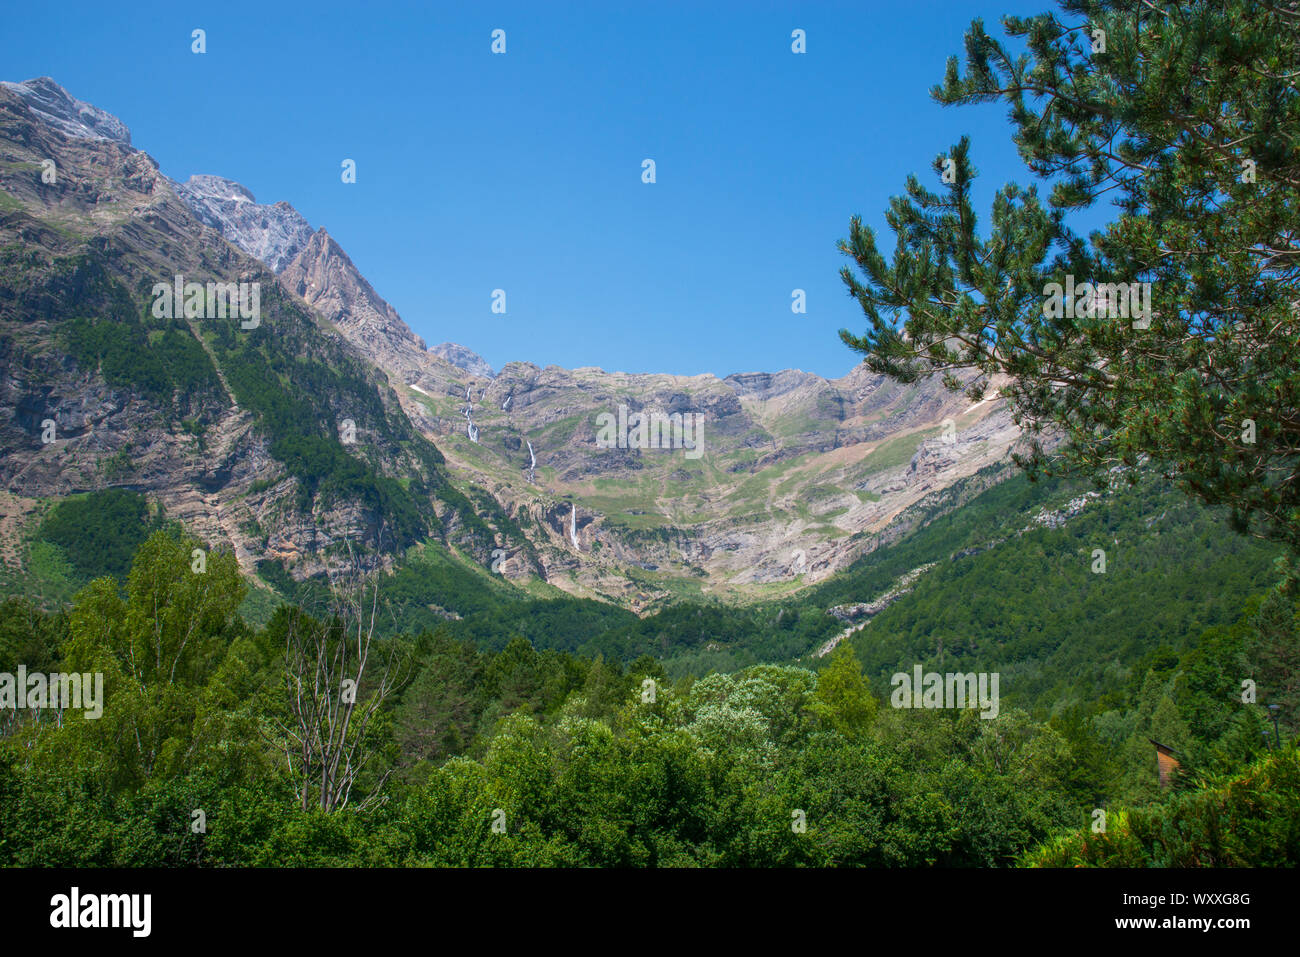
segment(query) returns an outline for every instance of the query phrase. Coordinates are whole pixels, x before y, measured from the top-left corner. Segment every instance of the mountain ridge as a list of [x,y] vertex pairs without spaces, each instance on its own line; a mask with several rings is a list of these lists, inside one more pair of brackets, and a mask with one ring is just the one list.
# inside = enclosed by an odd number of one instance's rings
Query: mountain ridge
[[[881,532],[922,499],[1004,458],[1020,434],[1002,403],[974,403],[931,380],[906,389],[856,366],[836,380],[797,370],[688,376],[610,372],[511,362],[495,373],[481,358],[452,342],[430,349],[368,281],[325,227],[314,229],[287,201],[262,206],[242,184],[207,174],[176,185],[97,111],[97,124],[120,134],[112,140],[84,124],[46,123],[60,135],[88,143],[112,142],[125,166],[145,171],[150,198],[132,206],[127,221],[163,227],[163,235],[131,230],[132,239],[157,248],[156,261],[200,224],[265,267],[277,286],[308,309],[327,340],[333,336],[386,378],[404,418],[442,457],[457,498],[496,516],[477,533],[476,561],[485,562],[492,545],[522,556],[502,572],[520,582],[535,575],[575,594],[601,598],[641,610],[678,597],[733,596],[801,588],[851,564],[877,541]],[[680,445],[602,444],[597,423],[639,417],[695,417],[700,444],[694,453]],[[246,519],[208,521],[204,526],[251,560],[258,543],[237,531]],[[229,411],[212,424],[218,448],[234,450],[241,421]],[[153,194],[161,189],[176,197],[192,219],[156,216]],[[40,84],[41,103],[54,102],[82,117],[89,105]],[[104,216],[121,205],[107,200],[76,209],[80,217]],[[302,561],[302,541],[295,549],[269,549],[272,558]],[[26,103],[33,88],[12,84],[4,88]],[[23,187],[16,189],[48,217],[51,209]],[[173,264],[155,263],[154,272],[170,276]],[[474,525],[463,505],[452,510]]]

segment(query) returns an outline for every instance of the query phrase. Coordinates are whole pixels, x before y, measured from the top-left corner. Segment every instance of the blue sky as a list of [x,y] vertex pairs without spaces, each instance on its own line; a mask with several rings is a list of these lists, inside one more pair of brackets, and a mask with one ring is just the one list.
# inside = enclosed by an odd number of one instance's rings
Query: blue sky
[[[526,3],[278,5],[230,0],[213,4],[32,4],[10,9],[0,41],[1,80],[50,75],[77,97],[116,114],[173,179],[208,172],[240,181],[264,204],[285,199],[337,239],[368,279],[430,345],[450,339],[475,350],[497,368],[512,360],[627,371],[699,374],[799,368],[832,377],[846,373],[858,359],[837,340],[840,327],[861,330],[862,318],[837,274],[844,260],[834,248],[854,212],[884,231],[883,211],[910,171],[929,177],[929,163],[966,132],[972,136],[982,213],[993,191],[1006,179],[1030,180],[1010,144],[1004,106],[941,108],[927,96],[975,16],[996,29],[1001,14],[1048,10],[1051,0],[928,0],[836,3]],[[806,289],[807,315],[791,313],[791,290]],[[491,31],[506,30],[506,54],[491,54]],[[206,30],[207,54],[190,52],[194,28]],[[807,54],[791,53],[793,29],[806,30]],[[341,183],[340,163],[356,160],[357,183]],[[495,288],[506,290],[506,315],[489,311]],[[656,162],[657,183],[641,183],[644,158]]]

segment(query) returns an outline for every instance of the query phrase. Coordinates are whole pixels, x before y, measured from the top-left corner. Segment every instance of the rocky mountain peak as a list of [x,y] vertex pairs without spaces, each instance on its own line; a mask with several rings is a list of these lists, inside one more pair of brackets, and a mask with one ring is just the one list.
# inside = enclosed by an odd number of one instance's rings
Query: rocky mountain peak
[[380,296],[362,275],[342,247],[322,228],[311,235],[301,250],[281,273],[282,282],[336,327],[371,359],[413,381],[423,369],[421,360],[426,349],[425,343],[408,327],[393,307]]
[[223,177],[205,174],[194,174],[184,187],[197,195],[204,195],[216,201],[222,201],[232,203],[256,203],[253,193],[241,184]]
[[185,183],[176,184],[177,193],[203,223],[218,230],[231,243],[263,262],[277,273],[281,273],[305,247],[314,234],[311,226],[295,208],[283,200],[269,205],[257,203],[252,192],[237,182],[214,175],[196,174]]
[[49,77],[40,77],[21,82],[0,81],[0,85],[17,95],[44,122],[68,137],[80,139],[106,139],[127,147],[131,147],[130,130],[117,117],[72,96],[60,85]]
[[457,344],[449,342],[445,342],[430,348],[429,351],[443,358],[452,365],[473,375],[485,378],[495,378],[496,373],[488,362],[475,352]]
[[732,374],[725,377],[722,381],[730,387],[742,398],[770,399],[784,395],[805,386],[825,386],[827,381],[814,374],[788,369],[776,373],[757,372]]

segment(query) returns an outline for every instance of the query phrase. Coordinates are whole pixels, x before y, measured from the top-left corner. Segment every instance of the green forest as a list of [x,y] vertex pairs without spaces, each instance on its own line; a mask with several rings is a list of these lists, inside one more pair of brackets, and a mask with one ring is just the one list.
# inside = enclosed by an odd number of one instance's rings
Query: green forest
[[[973,710],[904,710],[891,707],[885,671],[914,662],[979,671],[984,636],[976,629],[972,648],[936,651],[937,631],[873,622],[822,659],[669,675],[646,641],[690,648],[700,632],[732,627],[753,609],[676,609],[637,637],[620,610],[572,600],[523,606],[508,598],[460,621],[375,635],[372,667],[356,691],[355,709],[370,719],[335,740],[349,771],[344,785],[320,783],[332,752],[294,744],[328,719],[294,707],[297,676],[328,668],[350,625],[338,606],[312,613],[285,603],[261,626],[240,617],[246,586],[231,555],[213,550],[198,574],[191,556],[204,546],[171,524],[141,541],[126,577],[95,577],[62,610],[43,611],[22,598],[0,605],[0,671],[103,672],[104,717],[11,710],[0,746],[0,855],[13,865],[988,866],[1094,864],[1269,864],[1293,859],[1300,846],[1296,796],[1296,601],[1271,586],[1242,602],[1241,591],[1269,578],[1262,554],[1201,607],[1152,586],[1100,594],[1100,609],[1130,592],[1131,633],[1117,636],[1105,618],[1065,642],[1002,633],[1025,669],[1004,674],[1004,703],[992,721]],[[972,572],[946,575],[891,607],[899,622],[928,621],[1004,563],[988,551],[948,563],[975,562]],[[1209,516],[1191,506],[1181,539],[1154,535],[1131,556],[1137,566],[1176,547],[1189,568]],[[1024,621],[1046,620],[1062,607],[1058,589],[1027,587],[1015,599]],[[1246,678],[1286,704],[1279,751],[1265,706],[1241,700]],[[1183,766],[1169,789],[1157,784],[1152,738],[1178,750]],[[1072,554],[1079,531],[1054,530],[1025,558]],[[569,636],[603,631],[612,654],[575,649]],[[46,523],[60,536],[76,517],[59,511]],[[507,617],[495,643],[474,636]],[[1105,833],[1090,830],[1098,809],[1111,814]],[[398,602],[409,584],[399,573],[391,579]],[[137,511],[140,531],[158,519]],[[1258,815],[1260,789],[1271,813]]]

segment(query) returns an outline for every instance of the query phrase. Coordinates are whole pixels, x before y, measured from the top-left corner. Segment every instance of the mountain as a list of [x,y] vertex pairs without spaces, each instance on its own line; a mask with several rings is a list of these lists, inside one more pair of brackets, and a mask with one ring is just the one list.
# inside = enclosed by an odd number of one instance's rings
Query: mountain
[[[1,229],[14,270],[0,294],[5,398],[17,414],[0,426],[1,477],[24,512],[60,496],[116,485],[146,492],[201,535],[234,548],[247,572],[279,562],[296,578],[322,573],[345,539],[392,556],[409,544],[432,541],[483,567],[494,547],[508,554],[497,570],[522,586],[535,579],[640,611],[682,598],[745,598],[790,592],[827,578],[911,529],[918,505],[1005,458],[1020,434],[1000,400],[973,402],[932,380],[905,388],[857,367],[835,380],[796,370],[716,376],[621,373],[510,362],[496,374],[480,356],[449,341],[430,349],[368,282],[338,242],[283,201],[264,206],[242,184],[206,174],[176,184],[131,144],[125,125],[43,79],[3,88]],[[268,317],[251,332],[228,320],[173,319],[161,331],[148,314],[149,291],[178,274],[197,281],[259,281]],[[60,437],[54,450],[32,444],[33,428],[53,417]],[[57,159],[58,183],[41,183],[39,159]],[[638,415],[662,428],[652,437],[636,431]],[[345,421],[355,425],[356,444],[339,443]],[[110,313],[138,316],[124,325],[109,324]]]
[[391,305],[381,298],[364,278],[337,242],[322,228],[313,235],[302,250],[285,268],[281,277],[283,283],[312,307],[358,349],[402,384],[437,381],[438,375],[431,370],[443,364],[429,354],[425,344],[401,319]]
[[131,147],[129,130],[117,117],[75,98],[48,76],[21,82],[0,81],[0,86],[20,98],[43,123],[71,138],[105,139],[126,147]]
[[[27,102],[39,93],[39,104],[77,102],[38,85],[34,94],[0,88],[0,375],[0,485],[7,490],[4,526],[11,535],[30,534],[45,507],[64,497],[114,487],[144,492],[208,542],[233,549],[247,574],[276,563],[297,579],[326,573],[350,546],[372,564],[422,542],[454,545],[484,563],[496,542],[519,536],[490,501],[476,508],[455,488],[438,449],[412,428],[386,376],[262,264],[205,227],[150,156],[127,145],[130,135],[100,136],[94,129],[117,129],[103,114],[90,115],[83,126],[49,122]],[[161,314],[158,288],[168,292],[178,276],[200,286],[169,319]],[[218,314],[212,285],[245,287],[240,315]],[[41,176],[43,160],[54,160],[57,175],[52,183]]]
[[462,346],[447,341],[431,348],[430,351],[448,361],[453,365],[474,375],[483,378],[493,378],[496,374],[490,365],[478,354]]
[[184,184],[174,184],[177,194],[204,224],[216,229],[233,244],[264,263],[276,273],[281,273],[305,247],[312,238],[313,230],[303,216],[287,202],[281,201],[271,205],[258,205],[252,193],[240,184],[220,177],[208,175],[194,175]]
[[[799,372],[781,373],[779,388],[753,377],[638,375],[508,363],[494,379],[467,382],[469,398],[457,388],[418,393],[412,420],[440,446],[453,470],[491,491],[526,529],[538,524],[547,532],[541,560],[566,571],[571,586],[639,607],[663,595],[749,594],[759,587],[785,589],[823,579],[872,548],[878,535],[926,496],[1003,458],[1019,433],[1001,405],[978,406],[933,384],[907,390],[857,369],[837,381]],[[700,417],[700,449],[599,447],[600,417],[618,420],[622,409],[628,418],[639,412]],[[634,585],[627,569],[641,570]],[[473,420],[475,437],[464,426]]]
[[[448,456],[449,467],[466,488],[485,489],[528,534],[548,579],[568,590],[642,608],[672,594],[743,593],[758,585],[792,586],[825,578],[880,542],[880,534],[922,498],[1004,457],[1019,434],[1003,405],[991,400],[974,405],[931,381],[907,390],[858,368],[836,381],[796,370],[716,376],[631,375],[510,363],[497,374],[476,353],[450,342],[428,349],[322,227],[281,273],[281,279],[397,384],[407,417]],[[679,449],[604,449],[596,443],[596,424],[604,413],[617,418],[619,409],[703,417],[703,449],[698,457]],[[253,253],[258,236],[226,229],[227,239]],[[632,585],[629,569],[645,573]]]

